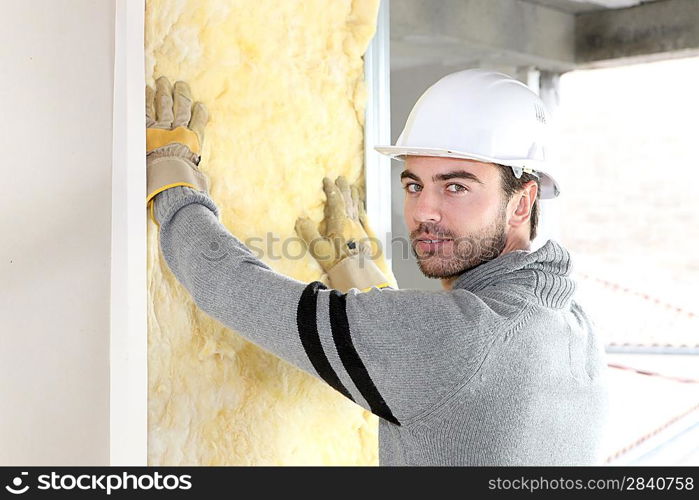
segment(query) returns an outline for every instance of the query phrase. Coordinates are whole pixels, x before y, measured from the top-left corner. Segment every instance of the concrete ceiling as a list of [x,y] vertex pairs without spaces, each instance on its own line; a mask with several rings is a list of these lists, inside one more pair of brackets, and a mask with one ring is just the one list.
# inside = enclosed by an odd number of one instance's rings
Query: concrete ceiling
[[561,73],[575,69],[645,62],[676,57],[699,56],[699,0],[392,0],[390,4],[391,68],[398,69],[438,64],[453,67],[472,67],[486,65],[501,67],[536,68],[543,71]]
[[634,6],[642,3],[646,3],[658,0],[526,0],[528,3],[537,4],[555,9],[563,12],[575,14],[589,12],[606,9],[613,9],[624,8]]

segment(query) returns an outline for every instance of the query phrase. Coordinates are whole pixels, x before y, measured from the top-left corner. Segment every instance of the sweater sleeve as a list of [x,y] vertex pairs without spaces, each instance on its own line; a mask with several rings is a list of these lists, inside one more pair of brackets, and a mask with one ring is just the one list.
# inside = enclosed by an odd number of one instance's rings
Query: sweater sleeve
[[324,381],[346,397],[384,419],[398,425],[415,420],[454,393],[474,376],[487,355],[494,336],[517,312],[510,306],[493,299],[483,299],[466,290],[430,291],[384,288],[362,292],[354,288],[345,293],[330,289],[319,281],[305,283],[276,272],[259,259],[219,221],[219,210],[209,196],[188,187],[175,187],[156,195],[154,210],[159,227],[161,251],[170,269],[204,312],[254,343]]

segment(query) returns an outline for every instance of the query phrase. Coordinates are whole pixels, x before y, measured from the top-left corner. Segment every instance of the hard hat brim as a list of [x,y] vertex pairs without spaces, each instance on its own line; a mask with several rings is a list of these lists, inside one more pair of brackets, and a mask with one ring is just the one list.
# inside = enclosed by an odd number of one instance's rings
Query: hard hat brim
[[405,156],[425,156],[470,159],[486,163],[495,163],[512,167],[520,167],[531,168],[540,174],[540,183],[541,191],[539,195],[541,199],[551,199],[557,197],[560,193],[560,187],[553,177],[546,172],[545,163],[536,161],[529,159],[497,159],[470,153],[443,149],[420,147],[390,146],[375,146],[374,149],[378,152],[397,160],[403,161]]
[[418,156],[450,157],[455,158],[471,159],[488,163],[496,163],[494,159],[480,155],[472,154],[459,151],[433,148],[419,147],[389,146],[375,146],[375,150],[383,154],[399,160],[403,159],[402,157],[407,155]]

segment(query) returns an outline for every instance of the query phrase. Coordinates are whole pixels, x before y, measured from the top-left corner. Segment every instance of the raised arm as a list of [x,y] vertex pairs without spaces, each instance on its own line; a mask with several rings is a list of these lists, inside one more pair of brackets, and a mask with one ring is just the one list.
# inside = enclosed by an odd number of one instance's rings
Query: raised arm
[[[204,312],[258,345],[323,380],[346,397],[397,426],[420,417],[456,391],[477,372],[496,335],[516,315],[507,301],[479,297],[463,289],[440,292],[378,288],[387,284],[371,259],[360,262],[354,253],[350,262],[347,242],[332,243],[331,262],[324,261],[324,270],[348,263],[337,282],[362,282],[368,289],[350,288],[346,293],[326,287],[321,281],[305,283],[274,272],[219,222],[219,210],[207,193],[208,181],[198,167],[208,112],[202,103],[193,103],[189,87],[183,82],[170,83],[162,77],[157,80],[157,89],[146,92],[148,206],[155,222],[159,224],[160,246],[168,266]],[[331,205],[328,234],[340,234],[353,241],[362,231],[357,219],[349,224],[339,223],[341,197],[329,190]],[[313,227],[301,224],[305,241],[314,236]]]
[[495,300],[486,301],[465,290],[441,291],[398,290],[372,288],[364,293],[354,288],[345,293],[325,287],[321,282],[304,283],[273,271],[222,225],[218,218],[218,208],[206,194],[187,187],[175,187],[155,196],[155,216],[160,225],[160,245],[167,264],[203,311],[256,344],[326,382],[345,396],[384,419],[399,425],[417,418],[454,392],[475,374],[487,353],[495,334],[513,314],[505,309],[513,307]]

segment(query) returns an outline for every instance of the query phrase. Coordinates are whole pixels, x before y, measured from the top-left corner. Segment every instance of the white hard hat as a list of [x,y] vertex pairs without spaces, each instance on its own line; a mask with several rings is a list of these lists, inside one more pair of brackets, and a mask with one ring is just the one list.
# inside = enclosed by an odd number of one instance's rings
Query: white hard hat
[[540,97],[523,83],[504,74],[482,69],[470,69],[450,74],[442,78],[425,91],[415,104],[397,141],[396,146],[375,146],[378,152],[402,160],[407,155],[434,156],[471,159],[511,166],[518,179],[524,170],[539,177],[541,199],[554,198],[559,194],[559,186],[551,175],[545,155],[549,115]]

